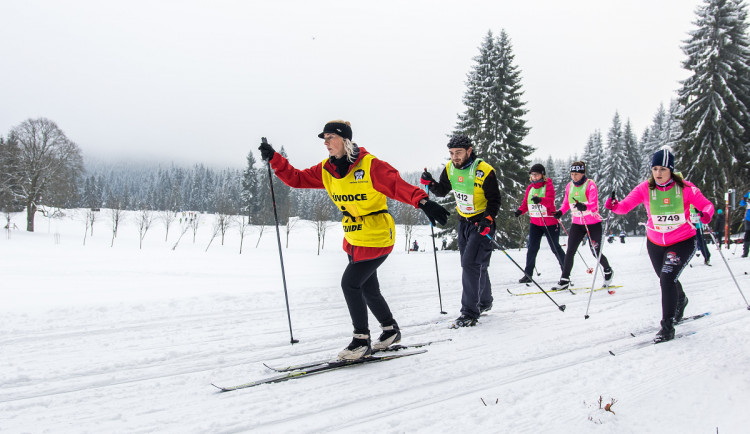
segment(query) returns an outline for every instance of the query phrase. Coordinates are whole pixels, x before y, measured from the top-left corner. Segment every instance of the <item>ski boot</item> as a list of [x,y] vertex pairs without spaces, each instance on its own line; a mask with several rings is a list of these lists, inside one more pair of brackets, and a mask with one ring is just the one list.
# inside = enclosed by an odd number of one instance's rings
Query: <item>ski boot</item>
[[674,318],[668,318],[661,321],[661,330],[659,331],[654,339],[654,343],[659,343],[668,341],[674,339],[675,332],[674,325]]
[[457,318],[453,323],[451,327],[452,328],[467,327],[471,327],[477,325],[477,319],[463,314]]
[[569,289],[570,287],[570,279],[568,278],[561,278],[557,284],[552,286],[551,290],[560,290]]
[[365,358],[371,355],[372,353],[370,337],[369,333],[365,334],[355,332],[351,343],[343,350],[338,354],[338,358],[341,360],[351,361]]
[[401,339],[401,333],[398,325],[395,320],[392,320],[390,325],[381,324],[382,330],[383,330],[377,341],[373,346],[373,351],[380,351],[384,350],[393,344],[399,343]]
[[603,287],[607,287],[611,285],[613,278],[614,273],[611,267],[609,269],[604,271],[604,278]]

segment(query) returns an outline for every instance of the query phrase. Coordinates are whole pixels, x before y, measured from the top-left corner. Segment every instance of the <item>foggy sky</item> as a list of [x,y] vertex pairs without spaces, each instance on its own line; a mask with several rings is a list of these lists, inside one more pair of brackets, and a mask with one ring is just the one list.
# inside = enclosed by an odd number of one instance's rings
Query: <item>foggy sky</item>
[[536,148],[535,161],[581,154],[588,137],[598,127],[605,135],[616,110],[632,123],[639,137],[661,103],[668,104],[688,72],[681,68],[681,46],[691,28],[698,0],[558,1],[313,1],[42,1],[4,0],[0,5],[0,136],[27,118],[46,117],[55,121],[86,155],[115,158],[125,156],[180,163],[243,167],[248,151],[256,151],[262,135],[278,149],[283,145],[293,164],[302,169],[320,162],[327,155],[318,134],[328,120],[345,119],[353,123],[354,141],[402,171],[437,166],[447,159],[447,138],[462,111],[466,77],[487,31],[508,33],[521,74],[530,132],[524,142]]

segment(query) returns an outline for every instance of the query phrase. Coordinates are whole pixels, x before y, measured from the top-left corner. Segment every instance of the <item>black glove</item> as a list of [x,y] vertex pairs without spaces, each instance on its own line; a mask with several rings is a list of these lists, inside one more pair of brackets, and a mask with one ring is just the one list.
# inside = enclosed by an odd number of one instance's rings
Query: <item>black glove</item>
[[524,213],[519,209],[518,209],[514,211],[514,216],[517,217],[521,216]]
[[578,201],[577,200],[574,206],[577,210],[583,212],[587,210],[587,205]]
[[424,185],[431,185],[431,184],[436,182],[430,173],[425,169],[426,170],[422,173],[420,183]]
[[258,149],[260,150],[262,159],[266,161],[270,161],[273,157],[275,153],[275,151],[271,145],[265,141],[265,137]]
[[475,223],[476,228],[479,233],[483,236],[485,236],[489,234],[491,230],[494,226],[494,221],[491,216],[487,215],[479,221]]
[[542,199],[540,197],[536,196],[535,196],[531,198],[531,201],[535,204],[540,204]]
[[419,206],[425,213],[433,226],[436,224],[436,220],[440,225],[446,225],[450,212],[435,202],[431,200],[427,200],[423,205],[420,200]]
[[563,213],[561,212],[563,211],[557,210],[553,215],[554,218],[558,220],[562,217]]

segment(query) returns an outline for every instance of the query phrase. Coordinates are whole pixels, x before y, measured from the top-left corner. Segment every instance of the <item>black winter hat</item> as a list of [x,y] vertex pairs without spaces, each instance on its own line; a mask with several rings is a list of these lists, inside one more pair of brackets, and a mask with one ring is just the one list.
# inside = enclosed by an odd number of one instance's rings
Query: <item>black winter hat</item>
[[342,121],[331,121],[325,124],[324,129],[318,136],[320,138],[324,138],[324,134],[329,133],[337,134],[342,137],[347,139],[352,140],[353,136],[352,130],[350,125],[346,122]]
[[659,166],[666,167],[672,172],[674,172],[674,154],[668,148],[664,148],[657,151],[653,154],[652,158],[651,167]]
[[529,173],[535,172],[543,175],[546,176],[546,172],[545,167],[541,164],[537,163],[537,164],[532,165],[529,171]]
[[473,147],[472,142],[468,136],[459,134],[452,136],[447,146],[449,148],[459,148],[468,149]]
[[570,171],[572,173],[578,173],[585,174],[586,169],[585,162],[581,161],[576,161],[571,164]]

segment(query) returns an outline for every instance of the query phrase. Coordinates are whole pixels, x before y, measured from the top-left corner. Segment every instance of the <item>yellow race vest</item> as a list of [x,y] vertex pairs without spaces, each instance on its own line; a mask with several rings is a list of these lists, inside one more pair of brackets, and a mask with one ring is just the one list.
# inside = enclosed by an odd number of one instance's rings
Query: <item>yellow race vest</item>
[[[371,173],[371,167],[374,156],[367,154],[342,178],[336,178],[323,167],[322,174],[322,181],[331,199],[344,214],[342,221],[345,238],[351,245],[369,247],[386,247],[394,245],[395,229],[395,222],[387,210],[387,197],[373,188]],[[325,167],[326,159],[322,163]]]
[[487,200],[484,194],[483,185],[486,178],[494,169],[489,164],[478,158],[469,168],[459,169],[452,165],[452,161],[447,164],[445,169],[447,173],[453,189],[456,200],[458,213],[462,216],[468,218],[481,214],[486,210],[487,204]]

